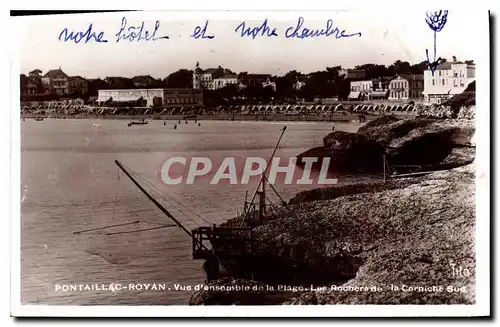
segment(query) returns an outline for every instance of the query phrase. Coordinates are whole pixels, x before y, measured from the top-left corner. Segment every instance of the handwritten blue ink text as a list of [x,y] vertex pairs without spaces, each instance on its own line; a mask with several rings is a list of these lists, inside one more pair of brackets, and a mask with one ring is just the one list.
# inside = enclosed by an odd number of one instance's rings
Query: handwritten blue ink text
[[202,27],[200,26],[196,26],[192,35],[190,36],[196,39],[200,39],[198,38],[205,39],[213,39],[214,37],[214,35],[206,35],[208,26],[208,20],[206,20],[205,25]]
[[91,23],[88,28],[85,32],[80,31],[78,32],[73,31],[69,32],[68,28],[64,28],[60,33],[58,39],[65,42],[72,41],[76,44],[80,43],[82,41],[85,43],[92,41],[99,43],[104,43],[108,42],[104,37],[104,32],[100,31],[97,35],[96,32],[92,30],[93,24]]
[[285,34],[285,38],[299,38],[297,39],[313,38],[323,36],[329,37],[332,36],[337,39],[350,37],[355,36],[361,37],[362,34],[360,32],[348,34],[347,35],[345,30],[341,30],[337,27],[333,28],[333,19],[328,19],[326,23],[326,28],[320,29],[310,29],[306,27],[302,27],[304,23],[304,18],[299,16],[297,23],[294,27],[290,27],[286,29]]
[[253,38],[251,39],[254,39],[258,36],[268,36],[266,37],[278,36],[277,29],[278,28],[273,28],[269,26],[268,25],[268,21],[266,18],[263,23],[260,26],[256,27],[246,27],[246,23],[245,21],[241,22],[235,30],[235,32],[239,32],[241,37],[246,37],[248,36]]
[[154,29],[151,34],[150,31],[144,30],[144,24],[145,26],[144,20],[140,25],[136,26],[131,26],[127,27],[127,20],[124,16],[122,19],[121,26],[119,32],[115,34],[116,38],[116,42],[119,42],[120,40],[137,41],[137,42],[142,40],[149,41],[155,41],[161,39],[169,39],[169,36],[158,36],[156,35],[160,27],[160,21],[156,20]]

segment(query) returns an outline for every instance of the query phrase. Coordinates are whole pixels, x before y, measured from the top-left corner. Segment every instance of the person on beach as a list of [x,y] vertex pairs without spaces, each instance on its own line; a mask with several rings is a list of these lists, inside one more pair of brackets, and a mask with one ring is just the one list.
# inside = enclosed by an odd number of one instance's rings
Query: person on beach
[[174,127],[174,129],[177,129],[177,124],[175,124]]

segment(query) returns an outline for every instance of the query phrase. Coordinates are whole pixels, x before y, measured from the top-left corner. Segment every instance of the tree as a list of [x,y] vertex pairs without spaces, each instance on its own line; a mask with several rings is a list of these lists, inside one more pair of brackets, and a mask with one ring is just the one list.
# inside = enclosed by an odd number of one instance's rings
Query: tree
[[412,65],[410,69],[410,73],[413,74],[423,74],[424,72],[424,70],[428,69],[428,65],[427,61],[423,61],[419,63]]
[[391,74],[388,69],[385,65],[381,65],[375,64],[369,63],[371,64],[366,64],[355,66],[355,69],[360,70],[364,70],[366,78],[369,79],[377,78],[379,77],[390,76]]
[[99,78],[97,79],[89,80],[88,91],[88,95],[91,96],[97,96],[98,94],[98,90],[103,89],[108,89],[110,88],[109,84],[105,81]]
[[165,79],[165,83],[167,87],[172,88],[192,88],[193,86],[193,70],[181,69],[171,74]]
[[389,66],[388,70],[392,73],[389,75],[393,75],[410,74],[411,72],[411,67],[410,63],[405,61],[403,63],[401,60],[397,60],[390,66]]

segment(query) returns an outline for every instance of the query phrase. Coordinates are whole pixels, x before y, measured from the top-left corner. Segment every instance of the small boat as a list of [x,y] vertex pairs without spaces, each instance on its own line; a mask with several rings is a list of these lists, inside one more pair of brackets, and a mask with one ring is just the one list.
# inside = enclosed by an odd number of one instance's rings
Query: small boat
[[143,121],[135,121],[129,122],[128,126],[139,125],[144,125],[148,124],[148,121],[141,120]]

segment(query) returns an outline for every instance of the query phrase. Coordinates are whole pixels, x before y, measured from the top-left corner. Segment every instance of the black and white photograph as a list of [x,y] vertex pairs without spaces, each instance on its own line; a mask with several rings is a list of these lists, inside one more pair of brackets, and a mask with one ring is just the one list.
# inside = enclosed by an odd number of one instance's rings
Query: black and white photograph
[[[14,316],[128,316],[215,316],[262,315],[382,316],[489,315],[489,143],[490,109],[489,12],[485,10],[442,8],[376,10],[310,11],[131,11],[100,13],[69,13],[9,17],[18,34],[11,56],[12,186],[12,242],[11,311]],[[249,313],[249,306],[263,312]]]

